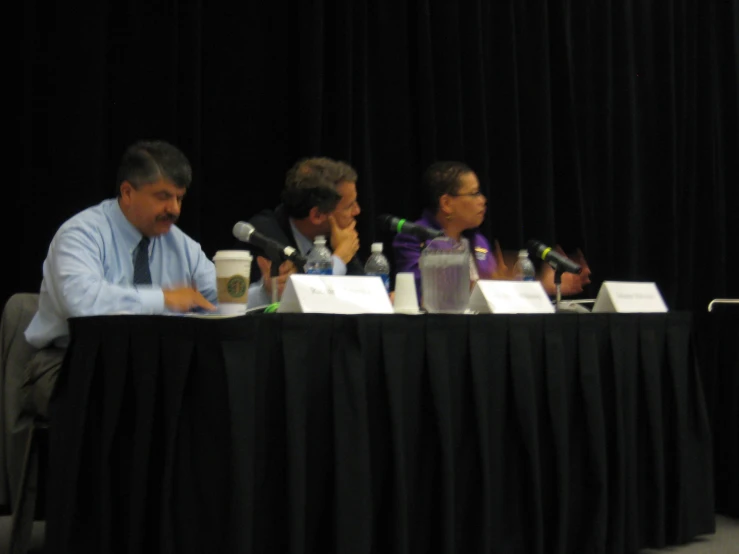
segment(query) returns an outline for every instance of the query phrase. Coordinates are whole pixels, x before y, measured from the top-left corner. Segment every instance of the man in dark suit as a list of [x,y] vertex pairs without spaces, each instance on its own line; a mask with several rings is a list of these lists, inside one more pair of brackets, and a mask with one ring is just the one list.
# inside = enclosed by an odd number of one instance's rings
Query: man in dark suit
[[[349,164],[323,157],[301,159],[287,172],[285,186],[281,195],[282,203],[273,210],[265,210],[255,215],[249,220],[258,232],[282,244],[293,246],[306,258],[317,235],[324,235],[333,253],[333,275],[364,275],[363,264],[356,256],[359,248],[359,239],[355,228],[360,209],[357,199],[357,173]],[[257,247],[248,245],[257,260],[252,267],[248,306],[253,307],[269,304],[272,297],[273,281],[270,277],[273,262]],[[277,278],[278,296],[282,294],[287,278],[298,270],[292,262],[288,261],[280,265]]]

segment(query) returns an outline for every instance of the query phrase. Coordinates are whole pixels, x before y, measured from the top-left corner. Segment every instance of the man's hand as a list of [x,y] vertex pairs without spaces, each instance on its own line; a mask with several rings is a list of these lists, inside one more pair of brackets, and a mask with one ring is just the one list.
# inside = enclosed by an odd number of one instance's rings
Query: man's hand
[[[564,273],[561,276],[561,286],[560,288],[562,296],[571,296],[579,294],[583,292],[585,286],[590,283],[590,276],[591,272],[582,252],[578,248],[576,257],[570,258],[581,266],[582,270],[580,274]],[[542,276],[541,280],[544,287],[548,294],[554,295],[556,291],[556,287],[554,284],[554,271],[548,263],[542,265]],[[555,251],[564,257],[569,258],[564,252],[560,245],[555,245]]]
[[[277,278],[278,292],[278,298],[281,298],[289,276],[297,272],[297,268],[292,261],[288,260],[280,265]],[[273,280],[271,276],[271,270],[272,262],[266,258],[261,256],[257,256],[257,263],[262,275],[264,289],[271,297],[273,288]]]
[[591,283],[590,277],[591,271],[582,251],[578,248],[574,257],[573,256],[573,261],[581,265],[582,269],[581,273],[579,275],[582,287],[583,287]]
[[580,274],[566,273],[562,275],[561,293],[568,296],[578,294],[583,292],[585,286],[590,283],[590,276],[591,272],[582,252],[578,247],[576,255],[571,257],[567,256],[561,246],[557,244],[554,250],[561,255],[570,259],[581,266],[582,269]]
[[579,294],[584,291],[579,275],[568,273],[563,273],[561,276],[561,296],[571,296]]
[[209,311],[215,311],[217,307],[212,304],[197,290],[191,287],[184,287],[173,289],[163,289],[165,307],[171,311],[180,312],[187,312],[195,308],[202,308]]
[[331,233],[330,242],[334,255],[338,256],[347,265],[355,255],[359,249],[359,240],[358,235],[355,229],[356,224],[356,220],[351,223],[348,227],[341,229],[338,225],[333,215],[329,214],[328,218],[331,228]]

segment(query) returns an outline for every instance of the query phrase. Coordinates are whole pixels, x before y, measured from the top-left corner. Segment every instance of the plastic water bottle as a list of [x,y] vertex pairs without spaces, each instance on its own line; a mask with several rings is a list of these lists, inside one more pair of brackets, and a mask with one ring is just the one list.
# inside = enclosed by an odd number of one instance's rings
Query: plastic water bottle
[[326,246],[326,240],[324,235],[317,235],[314,240],[314,245],[307,258],[305,266],[305,274],[331,275],[333,271],[333,264],[331,251]]
[[519,251],[518,258],[513,269],[513,274],[514,280],[523,281],[531,281],[535,280],[535,268],[533,263],[529,258],[528,250],[523,249]]
[[380,276],[382,279],[386,289],[389,293],[390,285],[389,275],[390,273],[390,265],[387,259],[383,254],[383,244],[379,242],[371,244],[371,255],[368,259],[365,265],[365,274]]

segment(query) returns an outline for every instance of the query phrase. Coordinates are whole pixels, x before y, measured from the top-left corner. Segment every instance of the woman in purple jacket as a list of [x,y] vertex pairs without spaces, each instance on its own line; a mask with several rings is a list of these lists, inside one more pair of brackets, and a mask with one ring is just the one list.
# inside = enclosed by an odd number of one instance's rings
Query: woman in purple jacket
[[[512,279],[496,240],[494,253],[487,239],[477,230],[485,218],[487,201],[480,189],[478,178],[472,169],[464,163],[455,161],[440,161],[431,165],[424,174],[422,183],[427,196],[427,205],[434,207],[426,209],[416,224],[443,231],[445,235],[459,241],[467,241],[471,254],[470,274],[471,286],[479,279]],[[393,241],[396,272],[414,272],[416,279],[416,286],[419,296],[421,291],[419,261],[423,244],[415,237],[405,234],[398,234]],[[582,287],[588,283],[590,271],[584,259],[575,260],[583,265],[582,275],[564,274],[562,281],[562,295],[582,293]],[[539,277],[548,294],[554,294],[553,271],[546,271],[548,265]]]
[[[499,270],[507,271],[500,256],[497,261],[487,240],[477,229],[483,222],[486,212],[487,201],[480,189],[478,178],[472,169],[462,162],[443,161],[432,164],[426,171],[423,177],[423,185],[428,197],[427,204],[436,210],[426,209],[416,224],[433,229],[443,230],[444,234],[456,240],[467,241],[471,254],[470,278],[473,283],[479,279],[491,279],[498,276]],[[416,238],[406,234],[398,234],[392,242],[395,256],[395,268],[397,272],[413,272],[416,277],[417,289],[420,293],[420,277],[419,260],[423,244]]]

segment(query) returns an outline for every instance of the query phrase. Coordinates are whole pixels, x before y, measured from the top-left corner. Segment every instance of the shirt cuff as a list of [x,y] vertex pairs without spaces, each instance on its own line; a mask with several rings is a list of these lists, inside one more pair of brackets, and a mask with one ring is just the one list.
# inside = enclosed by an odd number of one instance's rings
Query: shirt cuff
[[142,314],[157,314],[165,312],[164,295],[162,289],[150,288],[137,289],[142,305]]
[[346,275],[347,271],[346,265],[341,258],[335,255],[332,255],[333,264],[332,271],[333,275]]

